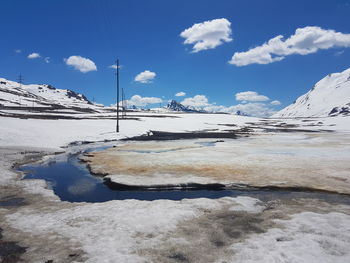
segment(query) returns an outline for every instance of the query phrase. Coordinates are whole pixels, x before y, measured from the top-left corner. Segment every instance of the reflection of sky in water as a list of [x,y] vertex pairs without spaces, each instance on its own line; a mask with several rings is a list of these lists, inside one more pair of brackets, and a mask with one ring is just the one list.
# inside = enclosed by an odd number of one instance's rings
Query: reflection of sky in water
[[103,180],[99,177],[92,176],[84,165],[80,164],[76,157],[66,159],[66,161],[52,162],[48,165],[40,166],[23,166],[19,169],[27,172],[25,179],[45,179],[62,201],[79,202],[102,202],[112,200],[137,199],[138,200],[155,200],[159,199],[180,200],[186,198],[219,198],[229,196],[250,196],[265,201],[280,199],[303,198],[317,198],[332,202],[340,202],[350,204],[350,197],[333,194],[313,193],[282,191],[237,190],[222,190],[218,191],[212,190],[197,190],[155,191],[136,191],[112,190],[103,184]]
[[96,183],[91,182],[91,180],[89,180],[85,178],[86,179],[80,179],[75,181],[74,184],[71,185],[67,187],[68,192],[72,194],[73,195],[83,195],[81,194],[92,192],[96,186]]

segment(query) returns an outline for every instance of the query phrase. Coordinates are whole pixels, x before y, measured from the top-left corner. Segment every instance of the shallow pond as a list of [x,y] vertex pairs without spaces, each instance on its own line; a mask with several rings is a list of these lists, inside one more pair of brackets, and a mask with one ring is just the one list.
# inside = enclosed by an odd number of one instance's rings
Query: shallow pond
[[350,197],[345,195],[310,192],[284,191],[275,190],[271,191],[253,190],[186,190],[166,190],[158,191],[154,190],[150,191],[131,190],[125,189],[110,189],[104,182],[103,178],[91,175],[85,164],[80,162],[77,155],[73,155],[64,160],[53,162],[43,165],[24,165],[18,169],[26,173],[24,179],[42,179],[46,181],[48,185],[62,201],[77,202],[103,202],[111,200],[123,200],[127,199],[148,200],[150,201],[159,199],[178,200],[189,198],[209,198],[213,199],[222,197],[249,196],[265,201],[279,199],[306,198],[316,198],[330,202],[350,204]]

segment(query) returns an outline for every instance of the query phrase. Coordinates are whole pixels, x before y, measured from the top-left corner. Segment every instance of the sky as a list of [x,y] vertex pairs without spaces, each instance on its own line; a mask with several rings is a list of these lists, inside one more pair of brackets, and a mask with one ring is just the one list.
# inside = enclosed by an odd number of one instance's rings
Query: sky
[[268,115],[287,106],[310,89],[318,81],[330,73],[340,72],[350,67],[350,0],[297,0],[293,1],[281,0],[212,0],[150,0],[146,1],[136,0],[121,1],[105,0],[30,0],[1,0],[0,5],[0,76],[15,81],[21,73],[25,84],[49,84],[61,89],[70,89],[84,94],[91,100],[107,105],[116,103],[115,78],[115,60],[120,59],[120,85],[124,90],[129,103],[142,107],[165,106],[169,100],[174,99],[188,106],[217,111],[233,112],[240,110],[251,115]]

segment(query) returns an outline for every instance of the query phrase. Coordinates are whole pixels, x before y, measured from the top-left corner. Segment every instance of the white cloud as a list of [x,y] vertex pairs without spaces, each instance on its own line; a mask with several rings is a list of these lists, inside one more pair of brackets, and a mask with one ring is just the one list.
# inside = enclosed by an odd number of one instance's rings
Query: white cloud
[[28,59],[32,59],[39,58],[41,57],[39,53],[36,53],[34,52],[30,54],[27,56]]
[[[180,103],[186,106],[195,109],[199,109],[204,110],[210,112],[220,112],[231,113],[235,114],[239,111],[250,116],[262,117],[266,117],[270,116],[276,112],[268,102],[268,104],[259,102],[252,102],[248,103],[229,106],[216,105],[215,103],[210,103],[205,95],[197,95],[190,98],[186,98]],[[246,96],[245,100],[252,99],[262,99],[262,97],[266,98],[268,97],[255,93],[255,97],[250,97]],[[260,100],[255,100],[258,101]]]
[[132,105],[139,106],[145,106],[149,104],[163,103],[161,98],[153,97],[142,97],[139,95],[135,95],[131,97],[130,100],[127,100],[127,105],[132,106]]
[[320,49],[327,49],[335,47],[350,47],[350,34],[346,34],[332,30],[327,30],[314,26],[309,26],[296,29],[295,34],[284,40],[282,35],[278,35],[262,45],[251,49],[245,52],[236,52],[228,63],[238,66],[243,66],[251,64],[268,64],[274,62],[283,60],[286,56],[296,54],[305,55],[317,52]]
[[224,42],[228,42],[232,41],[231,34],[231,27],[230,29],[231,24],[226,18],[222,18],[220,19],[216,19],[195,24],[191,27],[181,32],[180,36],[185,38],[184,44],[194,44],[193,48],[193,52],[198,52],[202,50],[212,49],[224,43]]
[[183,104],[184,106],[197,107],[202,107],[209,106],[208,100],[206,96],[204,95],[196,95],[196,96],[188,98],[186,98],[180,103]]
[[[118,66],[115,64],[111,65],[110,64],[109,68],[116,69],[118,68]],[[122,67],[123,66],[119,65],[119,69],[122,68]]]
[[256,92],[252,91],[247,91],[245,92],[240,92],[235,94],[235,97],[237,101],[265,101],[269,100],[268,96],[260,95]]
[[91,60],[90,59],[79,56],[70,56],[69,58],[65,59],[64,58],[65,63],[69,66],[71,66],[75,69],[81,71],[79,72],[86,73],[92,71],[97,71],[97,68],[94,62]]
[[239,111],[250,116],[261,117],[267,117],[272,115],[276,112],[267,105],[263,103],[249,103],[245,104],[240,104],[229,107],[230,111],[235,113],[238,111]]
[[23,51],[21,49],[17,49],[16,48],[15,53],[21,53]]
[[184,96],[187,94],[184,92],[179,92],[174,95],[178,97]]
[[209,105],[204,107],[203,110],[207,111],[208,112],[220,112],[231,113],[235,113],[230,111],[230,107],[228,107],[220,105],[209,104]]
[[50,57],[45,57],[44,60],[46,63],[50,63]]
[[245,104],[240,104],[227,107],[225,106],[209,104],[209,105],[203,108],[203,110],[210,112],[218,112],[231,113],[236,114],[240,110],[241,114],[245,114],[250,116],[261,117],[267,117],[273,115],[276,111],[270,108],[268,104],[262,103],[247,103]]
[[333,54],[336,56],[341,56],[344,52],[344,50],[340,50],[342,51],[338,51]]
[[144,83],[149,83],[156,77],[156,73],[154,72],[148,71],[150,70],[146,70],[142,72],[137,75],[134,80],[137,82]]
[[277,106],[275,105],[281,105],[281,102],[277,100],[274,100],[269,104]]

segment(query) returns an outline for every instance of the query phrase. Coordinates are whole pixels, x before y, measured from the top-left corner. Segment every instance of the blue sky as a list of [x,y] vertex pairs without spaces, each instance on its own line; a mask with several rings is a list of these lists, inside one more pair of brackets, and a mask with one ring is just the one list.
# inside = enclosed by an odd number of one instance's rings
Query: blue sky
[[[297,97],[306,92],[320,79],[330,73],[342,71],[350,67],[350,45],[348,38],[350,31],[349,15],[350,11],[350,0],[303,1],[219,0],[214,1],[152,0],[145,1],[79,0],[72,1],[66,0],[36,1],[2,0],[0,4],[1,13],[0,20],[0,76],[14,81],[21,72],[26,83],[47,83],[63,89],[71,89],[85,94],[88,98],[107,105],[115,102],[114,78],[113,71],[110,67],[118,56],[121,64],[121,85],[125,90],[127,98],[137,94],[141,99],[145,97],[155,97],[164,99],[163,105],[170,99],[195,103],[194,95],[203,95],[208,105],[221,105],[228,107],[232,105],[258,103],[272,110],[277,110],[293,102]],[[278,54],[268,52],[270,47],[260,50],[258,55],[254,55],[251,49],[258,47],[279,35],[283,35],[281,42],[296,34],[296,30],[311,27],[311,31],[317,27],[321,38],[325,35],[327,42],[319,45],[307,41],[302,42],[302,46],[290,47]],[[209,25],[201,24],[208,32],[201,35],[212,41],[206,48],[193,53],[193,48],[196,43],[184,44],[185,38],[179,35],[189,28],[188,38],[202,37],[195,32],[194,24],[215,21]],[[97,69],[85,73],[68,65],[67,61],[77,62],[70,56],[78,56],[91,60]],[[135,82],[135,77],[146,70],[155,73],[155,77],[147,83]],[[229,64],[234,53],[245,53],[239,56],[241,64],[247,63],[253,59],[253,63],[245,65]],[[277,61],[265,64],[258,64],[254,61],[267,61],[262,59],[266,54]],[[246,96],[247,100],[236,100],[238,92]],[[29,59],[28,54],[39,53],[40,57]],[[187,94],[182,97],[174,97],[179,91]],[[273,100],[281,101],[281,105],[270,105]],[[215,38],[219,38],[219,45],[215,46]],[[316,46],[316,51],[306,52]],[[203,101],[203,97],[196,97],[199,101]],[[220,33],[209,31],[218,29]],[[256,93],[243,93],[251,90]],[[44,60],[49,56],[48,63]],[[270,46],[276,51],[276,47]]]

